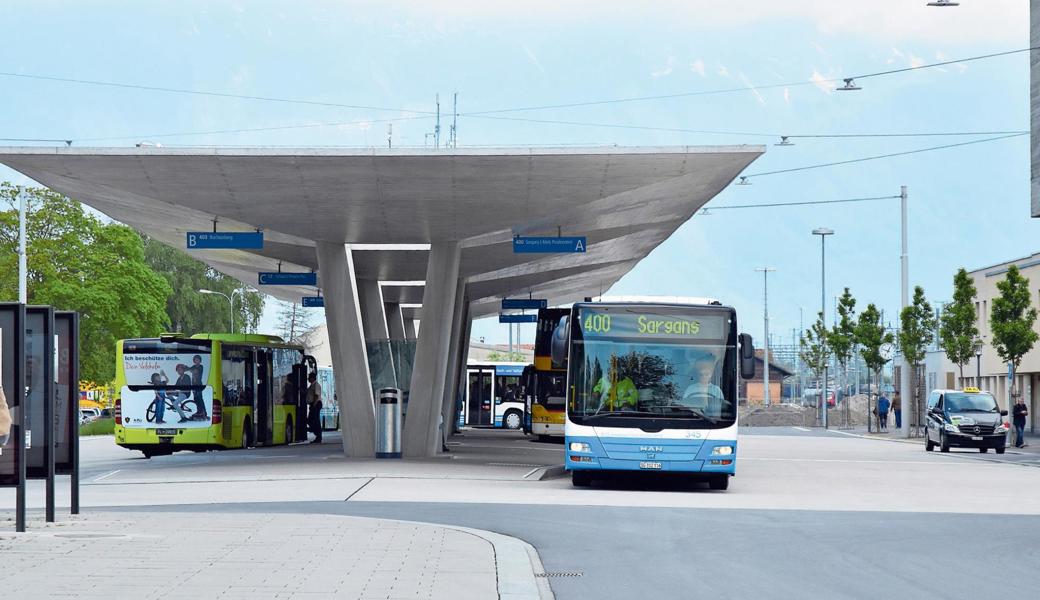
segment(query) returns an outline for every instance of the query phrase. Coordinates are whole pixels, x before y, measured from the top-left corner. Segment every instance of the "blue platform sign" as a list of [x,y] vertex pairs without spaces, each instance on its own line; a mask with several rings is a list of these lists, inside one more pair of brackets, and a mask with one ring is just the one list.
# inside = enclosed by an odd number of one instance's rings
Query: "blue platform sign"
[[499,323],[538,323],[538,318],[537,314],[528,315],[522,314],[499,314]]
[[294,285],[317,286],[317,277],[315,272],[260,272],[258,278],[259,285]]
[[513,253],[586,253],[587,241],[585,236],[553,237],[548,236],[534,237],[527,237],[515,236],[513,240]]
[[316,297],[302,297],[302,306],[309,308],[323,308],[325,305],[324,301],[324,297],[320,296]]
[[503,299],[501,302],[501,310],[520,309],[538,309],[547,308],[547,299]]
[[186,232],[186,249],[263,249],[263,232]]

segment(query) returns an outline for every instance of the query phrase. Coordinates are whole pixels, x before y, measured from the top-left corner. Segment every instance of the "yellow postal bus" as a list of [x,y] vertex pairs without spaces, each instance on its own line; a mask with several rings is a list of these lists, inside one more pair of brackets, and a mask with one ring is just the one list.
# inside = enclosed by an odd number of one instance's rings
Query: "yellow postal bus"
[[285,343],[280,337],[255,334],[197,334],[190,337],[166,334],[158,338],[120,340],[117,345],[116,397],[114,405],[115,441],[120,446],[141,452],[148,458],[181,450],[203,450],[284,444],[306,439],[305,418],[305,393],[308,371],[314,369],[313,358],[304,355],[302,347]]

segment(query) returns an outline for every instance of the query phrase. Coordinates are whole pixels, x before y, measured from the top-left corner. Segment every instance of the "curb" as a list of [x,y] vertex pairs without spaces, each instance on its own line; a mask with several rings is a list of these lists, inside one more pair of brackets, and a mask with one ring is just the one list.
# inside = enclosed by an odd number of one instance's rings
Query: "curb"
[[431,526],[462,532],[485,540],[492,546],[495,558],[498,595],[499,600],[556,600],[546,577],[537,577],[546,571],[535,548],[527,542],[515,537],[484,530],[432,522],[414,521],[376,517],[359,517],[351,515],[344,515],[353,518]]

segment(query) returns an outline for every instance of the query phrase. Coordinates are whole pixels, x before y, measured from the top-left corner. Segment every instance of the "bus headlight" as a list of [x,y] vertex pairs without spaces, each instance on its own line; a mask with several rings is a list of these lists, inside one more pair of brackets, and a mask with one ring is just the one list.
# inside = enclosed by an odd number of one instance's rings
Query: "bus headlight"
[[570,442],[569,447],[570,451],[577,452],[591,452],[591,448],[589,444],[584,442]]
[[733,455],[733,448],[730,446],[717,446],[712,449],[712,455]]

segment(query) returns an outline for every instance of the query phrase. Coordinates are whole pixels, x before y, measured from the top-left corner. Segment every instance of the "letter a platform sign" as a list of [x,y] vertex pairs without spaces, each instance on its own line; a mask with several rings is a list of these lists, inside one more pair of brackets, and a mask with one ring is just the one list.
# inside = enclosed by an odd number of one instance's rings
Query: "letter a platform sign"
[[187,232],[186,237],[187,249],[263,249],[263,232]]
[[587,241],[586,236],[576,236],[554,237],[549,236],[531,237],[514,236],[513,241],[513,253],[586,253]]
[[258,278],[259,285],[286,285],[317,286],[317,280],[316,273],[312,272],[260,272]]

